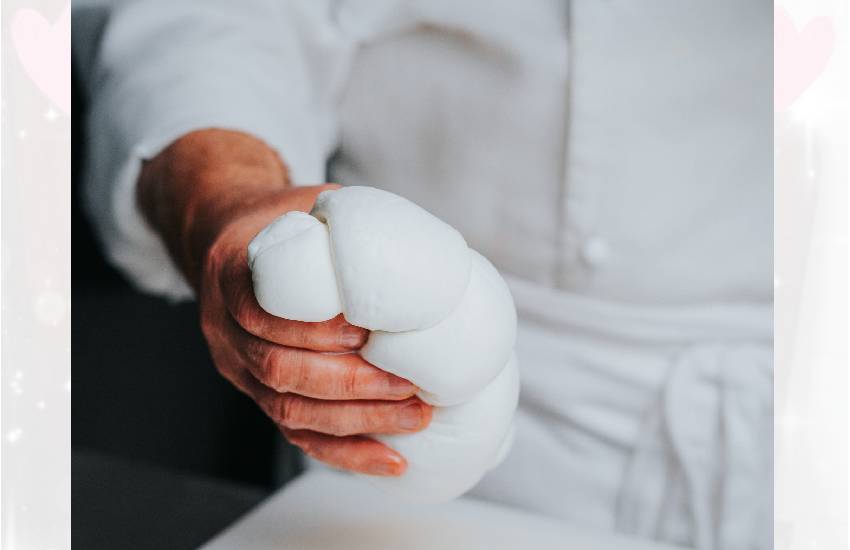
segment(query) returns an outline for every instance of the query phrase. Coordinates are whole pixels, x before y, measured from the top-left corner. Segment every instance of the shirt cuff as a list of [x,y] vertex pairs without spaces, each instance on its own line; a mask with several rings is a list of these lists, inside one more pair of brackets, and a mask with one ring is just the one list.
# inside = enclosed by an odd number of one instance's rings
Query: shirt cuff
[[[233,130],[249,134],[263,141],[281,156],[282,138],[260,129],[248,129],[241,125],[213,123],[209,124],[196,123],[174,129],[135,145],[131,149],[128,157],[117,174],[111,204],[116,232],[105,244],[109,258],[129,279],[132,284],[142,291],[160,295],[172,301],[181,301],[194,298],[194,292],[170,255],[161,236],[153,229],[140,210],[136,196],[136,186],[143,162],[154,157],[176,140],[193,131],[212,128]],[[313,183],[324,183],[325,153],[317,148],[305,149],[302,142],[301,147],[293,147],[286,150],[293,152],[285,159],[294,185],[298,185],[297,181]]]
[[153,229],[140,212],[136,198],[136,186],[143,161],[152,157],[159,151],[166,147],[174,139],[165,138],[152,143],[136,146],[118,173],[114,189],[112,209],[117,231],[116,238],[105,243],[110,260],[128,277],[133,285],[142,291],[160,295],[173,301],[180,301],[193,298],[193,291],[171,257],[162,239]]

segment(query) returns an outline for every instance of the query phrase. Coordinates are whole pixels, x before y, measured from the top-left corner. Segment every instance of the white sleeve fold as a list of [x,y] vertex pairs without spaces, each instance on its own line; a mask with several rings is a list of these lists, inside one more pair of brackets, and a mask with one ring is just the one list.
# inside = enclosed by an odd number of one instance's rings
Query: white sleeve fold
[[240,130],[264,140],[283,157],[295,183],[324,183],[326,161],[336,145],[335,99],[347,69],[349,50],[342,35],[332,25],[327,2],[307,2],[207,0],[148,0],[126,2],[106,8],[109,14],[93,60],[81,64],[89,69],[82,77],[91,92],[86,124],[87,150],[84,173],[84,203],[109,258],[139,289],[177,299],[191,297],[191,291],[169,256],[160,238],[152,231],[136,207],[135,187],[142,160],[153,156],[177,138],[194,130],[213,127]]

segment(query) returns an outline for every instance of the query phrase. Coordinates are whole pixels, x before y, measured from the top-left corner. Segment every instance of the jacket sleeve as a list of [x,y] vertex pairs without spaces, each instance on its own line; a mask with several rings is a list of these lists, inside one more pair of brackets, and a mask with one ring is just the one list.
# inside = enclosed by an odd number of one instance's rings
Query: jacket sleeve
[[191,297],[191,290],[168,255],[163,244],[136,209],[135,184],[143,160],[152,157],[177,138],[193,130],[215,127],[244,131],[264,140],[282,156],[295,183],[323,183],[326,161],[336,145],[334,100],[349,58],[345,37],[333,27],[328,2],[286,2],[279,0],[147,0],[95,5],[91,2],[75,3],[74,22],[75,59],[88,101],[82,201],[109,258],[139,289],[177,299]]

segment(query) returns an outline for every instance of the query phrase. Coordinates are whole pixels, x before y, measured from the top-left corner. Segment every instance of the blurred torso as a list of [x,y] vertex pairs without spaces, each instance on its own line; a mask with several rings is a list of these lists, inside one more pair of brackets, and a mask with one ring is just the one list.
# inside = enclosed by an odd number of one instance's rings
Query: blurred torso
[[[503,272],[514,290],[520,321],[518,340],[522,386],[516,445],[505,463],[485,478],[473,493],[575,521],[690,544],[732,546],[765,540],[766,478],[730,487],[736,471],[769,461],[770,443],[757,438],[724,457],[722,423],[770,429],[770,334],[772,286],[772,80],[770,7],[757,2],[682,3],[579,0],[572,2],[385,2],[365,9],[356,2],[339,4],[338,21],[358,42],[339,102],[339,149],[330,166],[330,179],[348,185],[372,185],[400,193],[452,224]],[[722,393],[755,404],[747,414],[717,399]],[[723,492],[750,495],[730,503]],[[725,479],[715,467],[723,462],[730,472]],[[675,440],[690,432],[688,444]]]

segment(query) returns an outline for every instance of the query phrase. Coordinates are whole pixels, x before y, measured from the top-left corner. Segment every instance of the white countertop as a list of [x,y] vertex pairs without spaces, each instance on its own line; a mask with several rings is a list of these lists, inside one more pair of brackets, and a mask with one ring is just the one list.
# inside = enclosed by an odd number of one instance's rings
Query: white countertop
[[204,546],[204,550],[259,550],[263,549],[316,550],[450,549],[455,548],[591,550],[674,550],[672,547],[576,527],[564,522],[472,499],[464,498],[440,505],[423,505],[407,503],[379,492],[361,478],[323,470],[313,470],[288,485]]

